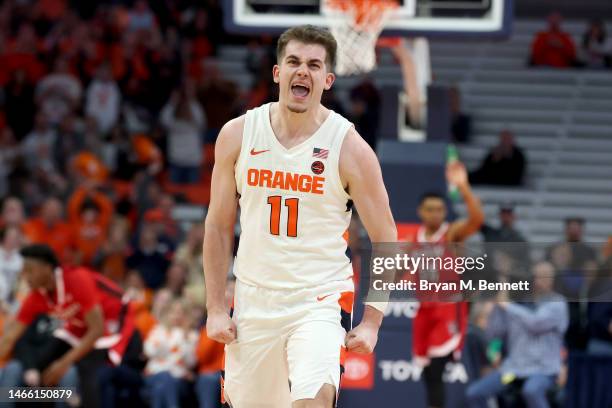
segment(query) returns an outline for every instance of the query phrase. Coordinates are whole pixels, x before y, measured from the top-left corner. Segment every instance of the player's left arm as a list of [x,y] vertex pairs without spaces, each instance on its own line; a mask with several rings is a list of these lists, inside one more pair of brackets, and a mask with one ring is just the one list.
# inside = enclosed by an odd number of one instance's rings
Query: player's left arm
[[24,333],[27,329],[27,325],[15,318],[11,318],[7,323],[2,336],[0,339],[0,359],[3,360],[7,358],[13,350],[14,346]]
[[102,336],[104,332],[104,326],[103,313],[100,305],[95,305],[84,316],[87,327],[87,331],[76,346],[61,357],[53,362],[43,373],[43,383],[47,386],[52,386],[56,385],[71,366],[80,360],[93,349],[96,340]]
[[456,185],[466,205],[467,211],[467,217],[453,222],[449,228],[448,235],[450,242],[462,242],[473,234],[479,231],[485,219],[485,217],[480,200],[476,196],[473,192],[469,183],[467,172],[465,166],[460,162],[456,161],[449,164],[446,169],[446,175],[448,183]]
[[[353,201],[370,239],[372,243],[397,242],[397,229],[390,209],[388,195],[383,181],[381,168],[375,154],[368,144],[364,141],[354,128],[350,128],[341,148],[339,168],[342,181]],[[346,345],[349,350],[364,353],[371,353],[376,345],[378,330],[382,322],[383,312],[370,305],[366,305],[361,323],[347,334]]]

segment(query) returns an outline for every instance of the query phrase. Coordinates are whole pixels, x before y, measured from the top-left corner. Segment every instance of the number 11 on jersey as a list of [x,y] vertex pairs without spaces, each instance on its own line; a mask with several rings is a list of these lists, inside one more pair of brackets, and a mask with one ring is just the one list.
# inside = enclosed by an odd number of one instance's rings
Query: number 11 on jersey
[[[270,233],[273,235],[280,235],[280,217],[283,198],[280,196],[269,196],[267,202],[271,206],[270,221]],[[284,201],[288,210],[287,225],[287,236],[292,237],[297,237],[298,206],[299,202],[299,198],[286,198]]]

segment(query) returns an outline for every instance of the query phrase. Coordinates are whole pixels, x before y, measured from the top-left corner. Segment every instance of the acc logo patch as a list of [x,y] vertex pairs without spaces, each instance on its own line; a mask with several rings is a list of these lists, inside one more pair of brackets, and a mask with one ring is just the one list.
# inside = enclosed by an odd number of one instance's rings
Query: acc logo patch
[[319,175],[323,172],[325,168],[324,164],[320,161],[316,161],[312,163],[311,168],[312,172],[317,175]]

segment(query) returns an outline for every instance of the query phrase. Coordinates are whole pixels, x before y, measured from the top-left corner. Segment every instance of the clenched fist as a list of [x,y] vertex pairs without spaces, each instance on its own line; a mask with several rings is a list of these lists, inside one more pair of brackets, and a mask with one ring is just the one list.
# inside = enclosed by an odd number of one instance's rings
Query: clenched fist
[[220,313],[214,313],[208,315],[206,326],[207,336],[211,339],[221,343],[227,344],[231,343],[236,339],[237,333],[236,325],[232,320],[227,313],[224,312]]
[[378,337],[378,326],[372,324],[362,323],[346,334],[345,343],[348,351],[365,354],[372,353],[376,345]]

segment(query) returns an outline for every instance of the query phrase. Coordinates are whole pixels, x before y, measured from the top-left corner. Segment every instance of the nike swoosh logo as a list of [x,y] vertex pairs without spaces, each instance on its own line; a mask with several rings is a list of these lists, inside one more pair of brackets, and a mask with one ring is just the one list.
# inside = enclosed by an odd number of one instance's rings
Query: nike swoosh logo
[[270,151],[269,149],[265,150],[256,151],[253,147],[250,152],[251,155],[256,155]]
[[327,294],[329,295],[321,296],[317,296],[317,300],[320,301],[321,301],[330,296],[334,294]]

